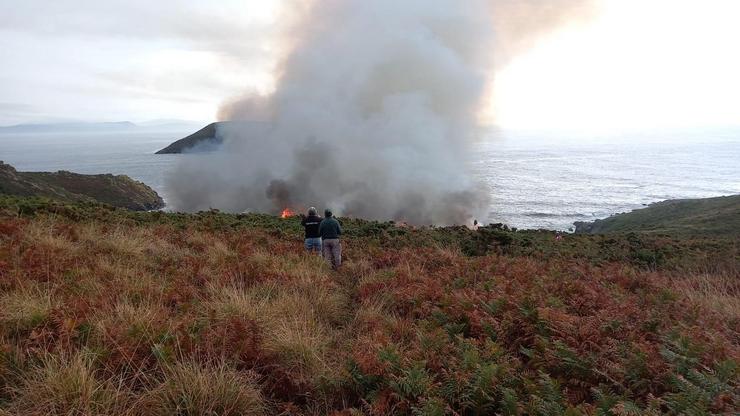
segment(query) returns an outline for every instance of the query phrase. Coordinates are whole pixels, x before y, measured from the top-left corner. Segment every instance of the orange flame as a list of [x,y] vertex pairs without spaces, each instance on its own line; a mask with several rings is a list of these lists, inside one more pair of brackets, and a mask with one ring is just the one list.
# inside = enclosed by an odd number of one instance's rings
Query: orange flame
[[293,211],[289,208],[285,208],[281,213],[281,218],[283,218],[284,219],[295,215],[295,212]]

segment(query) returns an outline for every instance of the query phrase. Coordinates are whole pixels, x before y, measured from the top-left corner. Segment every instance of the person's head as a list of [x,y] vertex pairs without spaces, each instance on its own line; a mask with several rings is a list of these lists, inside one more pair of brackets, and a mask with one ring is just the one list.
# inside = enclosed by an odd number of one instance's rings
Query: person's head
[[308,216],[316,216],[317,214],[317,209],[314,207],[310,207],[308,210]]
[[333,214],[331,210],[327,208],[326,210],[325,208],[324,214],[326,218],[328,218],[332,217]]

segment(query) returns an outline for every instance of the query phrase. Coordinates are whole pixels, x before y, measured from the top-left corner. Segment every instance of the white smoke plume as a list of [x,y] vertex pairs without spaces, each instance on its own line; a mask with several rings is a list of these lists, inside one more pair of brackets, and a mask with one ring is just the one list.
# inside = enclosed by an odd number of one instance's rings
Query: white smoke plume
[[480,134],[478,116],[497,66],[528,45],[534,36],[553,27],[586,4],[586,0],[318,0],[294,10],[286,31],[289,46],[281,62],[275,92],[268,96],[248,94],[226,104],[219,113],[222,120],[240,120],[220,128],[225,141],[220,152],[185,159],[169,178],[169,204],[177,210],[199,210],[211,207],[234,212],[255,211],[276,213],[287,207],[299,211],[309,206],[331,207],[336,214],[374,219],[392,219],[417,224],[463,224],[485,215],[490,195],[467,174],[466,163],[471,142]]

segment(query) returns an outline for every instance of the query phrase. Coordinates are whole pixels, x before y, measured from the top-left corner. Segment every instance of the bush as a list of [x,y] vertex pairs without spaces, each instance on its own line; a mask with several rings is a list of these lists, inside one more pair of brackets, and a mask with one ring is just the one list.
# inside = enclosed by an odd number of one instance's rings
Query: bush
[[189,416],[206,415],[263,415],[267,409],[253,374],[235,371],[224,364],[204,365],[191,361],[178,363],[166,370],[164,380],[147,394],[140,410],[141,414],[168,416],[173,415]]
[[19,288],[14,291],[3,294],[0,298],[0,335],[18,335],[27,332],[46,321],[54,307],[55,303],[52,299],[51,294],[46,292],[36,285],[32,285],[28,287]]
[[118,389],[113,381],[102,379],[95,367],[93,358],[88,354],[82,352],[71,356],[45,356],[37,367],[32,368],[21,377],[19,386],[11,389],[11,400],[7,409],[12,413],[31,415],[111,415],[123,413],[130,396],[128,392]]

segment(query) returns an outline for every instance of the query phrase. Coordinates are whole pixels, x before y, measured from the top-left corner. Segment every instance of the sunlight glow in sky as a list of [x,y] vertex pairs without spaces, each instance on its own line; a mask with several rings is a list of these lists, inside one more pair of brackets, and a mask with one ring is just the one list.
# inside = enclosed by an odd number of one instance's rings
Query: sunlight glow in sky
[[546,128],[611,128],[678,127],[712,125],[740,125],[740,50],[737,43],[740,39],[740,0],[608,0],[599,16],[586,24],[562,29],[545,39],[533,50],[519,57],[497,75],[494,101],[497,123],[509,127]]
[[[273,81],[275,24],[280,0],[223,0],[212,4],[193,0],[110,0],[103,2],[27,0],[0,2],[0,125],[58,120],[132,121],[165,118],[212,121],[221,102],[247,90],[270,91]],[[740,125],[740,23],[740,0],[595,0],[602,6],[592,19],[566,26],[540,39],[533,49],[520,55],[496,74],[490,108],[481,109],[485,119],[506,127],[551,128],[677,127],[711,125]]]

